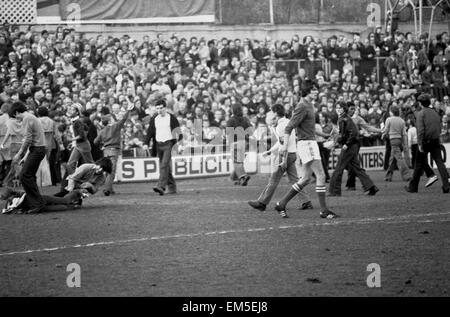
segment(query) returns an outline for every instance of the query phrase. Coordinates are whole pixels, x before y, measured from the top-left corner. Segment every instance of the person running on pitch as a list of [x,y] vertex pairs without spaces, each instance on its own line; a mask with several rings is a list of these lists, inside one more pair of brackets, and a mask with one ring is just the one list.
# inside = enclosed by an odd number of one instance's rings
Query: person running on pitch
[[[277,104],[272,107],[272,110],[275,114],[272,120],[275,128],[274,133],[278,141],[271,149],[263,154],[263,156],[271,155],[271,161],[276,163],[271,164],[272,172],[269,182],[259,197],[257,201],[249,201],[248,204],[255,209],[262,211],[264,211],[271,200],[284,174],[287,173],[289,181],[292,185],[296,184],[299,180],[298,176],[296,163],[297,157],[296,138],[295,131],[292,131],[288,145],[288,152],[287,157],[283,158],[280,155],[279,150],[284,141],[283,137],[287,125],[290,121],[286,117],[284,105]],[[299,193],[300,209],[302,210],[313,209],[312,204],[306,192],[302,191]]]
[[288,218],[286,210],[287,204],[309,184],[314,173],[316,177],[316,191],[318,195],[321,210],[320,217],[326,219],[332,219],[340,217],[328,209],[326,202],[326,178],[318,145],[316,140],[315,129],[315,113],[312,101],[315,100],[318,94],[318,88],[316,84],[310,80],[306,80],[305,85],[300,102],[296,107],[293,116],[285,130],[284,142],[281,148],[281,153],[287,154],[288,150],[289,141],[292,131],[296,128],[297,138],[297,152],[302,164],[302,177],[276,205],[276,209],[283,218]]

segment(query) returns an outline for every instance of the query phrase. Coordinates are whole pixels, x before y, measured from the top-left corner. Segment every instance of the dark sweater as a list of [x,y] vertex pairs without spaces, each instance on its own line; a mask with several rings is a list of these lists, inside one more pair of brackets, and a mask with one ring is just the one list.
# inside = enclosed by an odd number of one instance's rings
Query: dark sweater
[[425,108],[417,113],[417,120],[416,125],[417,127],[418,145],[421,146],[433,140],[440,140],[441,126],[441,120],[439,115],[434,109],[430,108]]
[[285,133],[289,136],[295,128],[297,135],[297,140],[302,141],[312,141],[316,140],[315,129],[315,121],[316,123],[315,111],[313,105],[305,99],[303,98],[300,102],[296,107],[292,117],[289,123],[286,128]]
[[338,122],[340,134],[338,139],[337,142],[341,145],[347,145],[347,147],[349,147],[355,144],[359,144],[359,132],[357,127],[351,118],[346,114],[345,114],[340,117]]

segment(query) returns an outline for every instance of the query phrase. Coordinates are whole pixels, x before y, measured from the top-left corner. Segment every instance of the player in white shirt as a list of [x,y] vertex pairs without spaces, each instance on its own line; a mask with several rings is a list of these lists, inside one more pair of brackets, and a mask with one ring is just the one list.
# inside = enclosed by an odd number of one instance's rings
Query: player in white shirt
[[[282,157],[279,150],[283,142],[284,131],[290,120],[285,117],[285,110],[283,106],[279,104],[272,106],[272,110],[275,114],[272,119],[272,123],[275,127],[274,132],[278,142],[268,151],[262,154],[264,156],[271,155],[271,175],[268,183],[258,199],[258,200],[248,202],[250,206],[257,210],[264,211],[271,200],[284,174],[287,173],[288,179],[292,186],[299,181],[296,164],[297,158],[297,148],[296,133],[294,129],[289,140],[287,157]],[[309,196],[302,190],[299,194],[300,209],[302,210],[313,209]]]

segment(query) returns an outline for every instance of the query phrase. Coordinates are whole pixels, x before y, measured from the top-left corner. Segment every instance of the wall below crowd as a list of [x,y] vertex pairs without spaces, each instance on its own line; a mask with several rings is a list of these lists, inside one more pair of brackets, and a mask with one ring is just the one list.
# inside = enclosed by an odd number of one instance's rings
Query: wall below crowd
[[[191,38],[192,36],[203,37],[210,39],[220,39],[224,37],[232,39],[239,38],[263,39],[269,35],[273,40],[290,40],[295,33],[301,37],[308,35],[322,39],[326,39],[334,35],[344,35],[348,36],[355,32],[360,32],[364,38],[374,29],[368,29],[366,25],[352,24],[323,24],[281,25],[273,25],[231,26],[216,24],[183,24],[179,25],[171,24],[158,24],[156,25],[84,25],[76,26],[77,31],[85,33],[89,37],[93,37],[98,35],[118,37],[128,34],[134,39],[140,41],[146,35],[155,38],[158,33],[162,33],[167,39],[175,32],[179,38]],[[445,23],[434,24],[432,34],[438,34],[449,30],[449,25]],[[414,33],[414,24],[400,24],[399,29],[404,32],[410,32]],[[54,25],[47,25],[43,24],[35,27],[37,30],[52,29],[57,27]]]
[[[231,154],[213,155],[181,157],[174,157],[172,161],[172,171],[175,179],[191,179],[209,177],[220,177],[230,175],[232,168]],[[142,159],[121,159],[118,164],[116,177],[116,181],[125,183],[136,182],[144,182],[157,181],[159,178],[159,162],[157,158],[146,158]],[[385,147],[379,147],[361,148],[359,157],[363,168],[368,171],[379,171],[383,170],[385,159]],[[245,169],[250,174],[263,173],[270,174],[270,158],[263,158],[255,153],[248,153],[245,162]],[[447,168],[450,168],[450,142],[443,146],[443,155]],[[330,157],[329,168],[332,172],[336,166],[340,150],[336,150]]]

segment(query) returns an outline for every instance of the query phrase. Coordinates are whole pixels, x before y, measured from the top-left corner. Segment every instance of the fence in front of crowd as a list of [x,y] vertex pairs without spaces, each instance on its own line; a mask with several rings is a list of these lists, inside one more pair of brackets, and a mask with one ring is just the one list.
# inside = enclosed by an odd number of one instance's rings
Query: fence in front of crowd
[[[306,77],[310,78],[314,78],[319,70],[323,70],[326,78],[329,79],[334,70],[339,70],[342,75],[344,63],[344,59],[337,59],[333,60],[329,59],[317,59],[313,60],[297,59],[290,59],[288,60],[278,59],[276,60],[270,60],[267,62],[269,66],[274,66],[277,72],[285,72],[289,79],[299,74],[300,69],[305,69]],[[387,57],[378,57],[368,60],[363,59],[359,60],[353,60],[351,61],[354,72],[354,74],[358,76],[360,80],[364,80],[368,76],[375,72],[379,84],[387,73],[384,63]]]
[[[230,175],[232,168],[232,157],[229,151],[221,154],[187,155],[173,157],[172,162],[172,171],[175,179],[190,179],[210,177],[221,177]],[[125,183],[136,182],[146,182],[157,181],[159,178],[159,160],[156,158],[120,158],[118,164],[116,177],[116,181]],[[368,171],[382,171],[385,160],[385,146],[378,146],[376,147],[361,148],[359,156],[362,167]],[[265,158],[261,155],[254,152],[247,153],[244,165],[247,173],[252,174],[260,173],[267,174],[272,172],[270,157]],[[442,147],[442,154],[447,168],[450,168],[450,143],[445,143]],[[329,170],[333,171],[336,166],[340,150],[335,150],[330,157],[329,166]],[[433,163],[430,158],[431,167]]]

